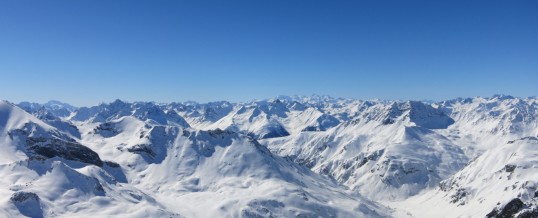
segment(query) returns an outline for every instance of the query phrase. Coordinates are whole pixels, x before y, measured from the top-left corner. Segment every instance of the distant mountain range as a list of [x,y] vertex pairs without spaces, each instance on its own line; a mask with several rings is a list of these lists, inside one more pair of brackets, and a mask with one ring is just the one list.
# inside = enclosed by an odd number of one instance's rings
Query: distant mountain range
[[11,217],[25,216],[34,217],[110,216],[133,217],[538,217],[538,97],[521,98],[504,95],[490,97],[461,98],[445,101],[396,101],[347,99],[324,96],[280,96],[270,99],[243,103],[221,102],[200,103],[192,102],[177,103],[125,102],[120,100],[91,107],[76,107],[55,100],[44,104],[25,102],[16,104],[5,101],[0,102],[0,205],[0,216]]

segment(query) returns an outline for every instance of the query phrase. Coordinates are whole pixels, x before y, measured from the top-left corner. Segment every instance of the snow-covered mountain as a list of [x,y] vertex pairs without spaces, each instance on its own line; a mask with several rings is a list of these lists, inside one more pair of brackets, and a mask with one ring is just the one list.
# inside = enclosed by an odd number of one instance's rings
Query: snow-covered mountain
[[538,217],[538,169],[536,149],[538,145],[538,99],[497,95],[489,98],[463,98],[439,102],[363,100],[336,98],[325,96],[280,96],[270,99],[241,103],[221,102],[201,103],[191,102],[163,104],[148,102],[125,102],[120,100],[91,107],[77,108],[57,101],[41,104],[23,102],[16,105],[6,102],[0,103],[0,147],[4,150],[0,156],[0,175],[4,176],[0,189],[4,197],[0,199],[0,213],[9,216],[53,217],[90,214],[150,217],[172,216],[181,217],[498,217]]
[[[0,169],[5,178],[1,186],[4,197],[0,212],[7,216],[43,216],[48,217],[90,214],[154,217],[171,216],[202,217],[226,216],[233,217],[287,217],[292,216],[315,217],[385,217],[392,213],[390,209],[368,200],[356,193],[347,191],[342,186],[290,161],[275,155],[251,137],[236,132],[217,129],[213,130],[195,130],[178,122],[178,117],[146,105],[117,102],[98,108],[81,109],[90,112],[84,122],[77,118],[78,110],[70,118],[80,131],[80,139],[74,138],[49,125],[10,103],[2,102],[0,109],[0,120],[2,124],[2,149],[11,153],[4,152]],[[159,120],[151,114],[160,114]]]
[[16,105],[18,106],[26,111],[30,113],[35,113],[39,111],[44,109],[45,110],[49,113],[57,117],[66,117],[70,115],[73,111],[77,110],[77,107],[56,100],[52,100],[45,103],[43,104],[27,102],[20,102],[20,103]]

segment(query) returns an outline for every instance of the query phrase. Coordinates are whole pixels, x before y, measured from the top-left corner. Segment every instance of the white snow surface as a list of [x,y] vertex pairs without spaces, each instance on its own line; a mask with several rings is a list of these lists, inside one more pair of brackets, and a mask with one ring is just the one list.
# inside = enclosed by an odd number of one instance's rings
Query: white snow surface
[[439,102],[362,100],[335,98],[324,96],[279,96],[275,98],[244,103],[216,102],[202,104],[194,102],[163,104],[148,102],[126,102],[118,100],[111,103],[79,108],[56,101],[41,104],[24,102],[16,105],[5,101],[0,102],[0,177],[0,216],[57,217],[117,216],[128,217],[486,217],[538,217],[538,99],[497,95],[489,98],[463,98]]

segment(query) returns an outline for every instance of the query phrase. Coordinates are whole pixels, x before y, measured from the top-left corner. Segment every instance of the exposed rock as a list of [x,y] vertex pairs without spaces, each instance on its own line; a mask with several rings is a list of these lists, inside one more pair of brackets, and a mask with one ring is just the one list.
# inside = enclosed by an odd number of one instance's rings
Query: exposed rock
[[510,218],[515,217],[516,214],[522,209],[524,205],[522,201],[518,198],[515,198],[509,202],[499,211],[499,209],[495,209],[486,215],[486,217],[490,218]]
[[516,142],[516,141],[525,140],[534,141],[538,141],[538,137],[528,136],[530,137],[524,137],[519,139],[513,140],[508,141],[507,144],[512,144]]
[[70,142],[58,139],[32,138],[32,137],[27,138],[28,149],[32,152],[39,155],[49,158],[56,157],[60,157],[69,160],[79,161],[82,162],[99,166],[103,166],[103,163],[98,154],[92,150],[82,145],[75,142]]
[[10,198],[11,201],[16,202],[33,201],[39,201],[39,197],[37,194],[30,192],[18,191],[20,192],[15,192]]
[[459,188],[456,192],[456,193],[451,196],[451,201],[449,202],[456,204],[454,203],[460,202],[459,205],[464,205],[465,203],[464,199],[468,194],[466,190],[462,188]]
[[104,165],[105,164],[110,167],[115,168],[117,168],[121,166],[117,163],[112,161],[104,161]]
[[509,164],[504,166],[506,167],[504,168],[505,172],[509,172],[510,173],[514,172],[514,171],[516,167],[515,165],[511,165]]
[[133,153],[142,154],[146,154],[150,156],[150,157],[154,157],[155,156],[155,152],[149,147],[151,145],[139,144],[137,145],[135,145],[129,148],[127,148],[128,151]]
[[119,134],[119,133],[120,132],[115,129],[113,124],[106,122],[108,123],[103,123],[97,126],[93,131],[96,134],[98,134],[106,138],[115,136]]

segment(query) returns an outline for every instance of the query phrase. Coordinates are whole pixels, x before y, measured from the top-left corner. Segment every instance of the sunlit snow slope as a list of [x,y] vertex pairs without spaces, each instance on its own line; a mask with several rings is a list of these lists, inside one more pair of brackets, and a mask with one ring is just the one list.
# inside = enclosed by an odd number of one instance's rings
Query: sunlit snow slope
[[155,105],[131,104],[117,101],[100,107],[78,110],[60,120],[72,122],[80,132],[80,139],[64,133],[40,120],[16,106],[6,102],[1,103],[2,142],[3,150],[10,151],[2,161],[0,171],[4,177],[0,191],[2,195],[0,211],[5,216],[55,217],[60,216],[105,216],[118,215],[132,217],[302,217],[387,217],[393,210],[368,200],[356,193],[348,191],[339,184],[312,172],[307,168],[273,154],[264,146],[248,135],[226,130],[198,130],[190,128],[176,112],[162,110]]
[[243,103],[215,102],[201,104],[194,102],[162,104],[149,102],[125,102],[120,100],[91,107],[78,108],[56,101],[41,104],[25,102],[16,105],[5,101],[0,103],[0,175],[4,178],[0,183],[0,216],[58,217],[65,216],[186,217],[538,217],[538,119],[538,99],[498,95],[488,98],[463,98],[439,102],[362,100],[334,98],[323,96],[281,96],[271,99]]

